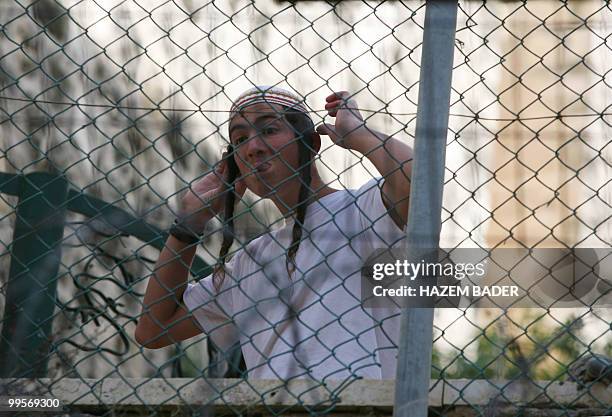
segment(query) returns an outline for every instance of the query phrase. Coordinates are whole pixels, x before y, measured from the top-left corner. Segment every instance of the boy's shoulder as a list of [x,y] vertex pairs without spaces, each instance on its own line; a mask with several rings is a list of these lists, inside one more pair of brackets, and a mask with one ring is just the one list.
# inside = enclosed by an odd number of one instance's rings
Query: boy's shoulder
[[311,214],[319,212],[319,209],[324,209],[324,212],[333,214],[359,206],[369,199],[376,199],[380,194],[380,190],[382,186],[381,179],[374,178],[367,181],[359,187],[353,188],[343,188],[333,193],[328,195],[313,203],[309,210]]
[[[339,215],[359,216],[364,214],[363,206],[368,204],[366,200],[380,200],[381,179],[373,178],[357,188],[344,188],[326,196],[308,206],[305,223],[306,229],[319,227],[322,223],[328,224],[328,217],[333,217]],[[241,249],[237,251],[233,257],[247,257],[253,259],[258,259],[264,254],[271,254],[283,252],[286,246],[291,240],[294,221],[288,220],[278,227],[270,228],[243,245]]]

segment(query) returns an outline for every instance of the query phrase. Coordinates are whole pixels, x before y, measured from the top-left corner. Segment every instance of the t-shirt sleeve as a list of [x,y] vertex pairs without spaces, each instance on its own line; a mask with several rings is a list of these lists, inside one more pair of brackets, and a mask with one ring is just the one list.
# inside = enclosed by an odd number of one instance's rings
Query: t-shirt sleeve
[[375,178],[366,183],[356,191],[356,201],[363,230],[373,248],[398,247],[405,241],[405,231],[398,227],[392,218],[382,199],[381,191],[385,179]]
[[220,290],[214,288],[212,274],[196,282],[189,283],[183,295],[183,301],[185,305],[192,313],[197,320],[204,333],[208,335],[216,346],[222,351],[226,351],[239,341],[239,334],[236,326],[232,319],[233,315],[233,309],[232,290],[235,285],[232,275],[233,274],[236,255],[231,261],[226,264],[225,271],[225,275]]

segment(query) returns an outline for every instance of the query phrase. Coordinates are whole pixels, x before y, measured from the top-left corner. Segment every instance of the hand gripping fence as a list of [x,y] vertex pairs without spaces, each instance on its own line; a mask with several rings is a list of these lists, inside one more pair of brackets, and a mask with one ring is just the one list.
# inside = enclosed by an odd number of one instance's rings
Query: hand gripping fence
[[[611,7],[608,1],[431,1],[335,2],[313,1],[174,1],[11,0],[0,3],[0,412],[17,416],[48,410],[63,415],[353,415],[608,415],[612,413],[612,255]],[[364,295],[373,275],[369,254],[385,250],[385,265],[426,264],[442,253],[456,265],[485,260],[492,283],[514,286],[526,299],[495,297],[447,305],[424,296],[418,308],[403,306],[407,298],[383,298],[372,305]],[[295,93],[304,111],[264,102],[231,115],[232,102],[245,90],[262,85]],[[168,236],[175,218],[198,242],[190,245]],[[201,191],[214,182],[223,195],[214,203]],[[185,222],[215,207],[220,210],[202,222]],[[239,187],[227,171],[250,187],[239,199]],[[223,277],[217,289],[209,277],[222,269]],[[200,209],[185,217],[187,201]],[[219,259],[225,242],[227,255],[221,269]],[[169,305],[173,317],[158,313]]]

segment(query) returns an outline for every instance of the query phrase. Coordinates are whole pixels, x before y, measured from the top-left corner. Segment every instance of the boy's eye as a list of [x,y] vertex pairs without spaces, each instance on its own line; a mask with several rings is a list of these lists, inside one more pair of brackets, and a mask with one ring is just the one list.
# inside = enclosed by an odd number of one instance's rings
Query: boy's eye
[[245,141],[246,139],[247,141],[247,136],[240,136],[238,137],[233,141],[237,144],[239,144]]
[[272,134],[276,132],[278,130],[274,127],[269,126],[262,129],[262,133],[267,135],[268,134]]

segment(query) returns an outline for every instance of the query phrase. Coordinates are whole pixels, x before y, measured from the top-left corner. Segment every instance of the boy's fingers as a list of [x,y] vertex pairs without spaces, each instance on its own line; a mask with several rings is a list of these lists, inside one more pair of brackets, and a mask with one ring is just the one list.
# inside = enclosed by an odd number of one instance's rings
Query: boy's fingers
[[214,169],[214,172],[217,174],[222,174],[225,170],[226,161],[223,159],[221,159],[216,165]]
[[225,167],[223,163],[219,163],[219,165],[215,170],[210,183],[211,185],[218,184],[222,184],[224,183],[227,176],[227,175]]
[[341,91],[333,94],[327,97],[326,101],[325,108],[330,116],[337,117],[338,110],[344,109],[351,110],[352,114],[358,116],[359,112],[358,107],[356,101],[352,98],[350,98],[350,94],[345,91]]
[[333,139],[332,140],[337,137],[337,135],[335,131],[335,126],[330,124],[324,123],[315,128],[318,134],[329,136]]
[[336,99],[335,93],[333,93],[329,95],[326,98],[326,100],[327,102],[332,101]]
[[342,101],[340,100],[337,100],[330,102],[325,105],[325,109],[327,110],[335,108],[341,105],[342,103]]
[[238,196],[241,197],[243,196],[247,188],[244,179],[240,179],[236,181],[235,187],[235,191]]
[[337,91],[339,92],[334,92],[328,96],[326,97],[326,101],[331,102],[329,101],[343,100],[350,96],[348,91]]
[[329,116],[334,117],[336,117],[338,111],[342,104],[342,101],[334,101],[329,103],[328,102],[325,106],[326,111],[327,110]]

